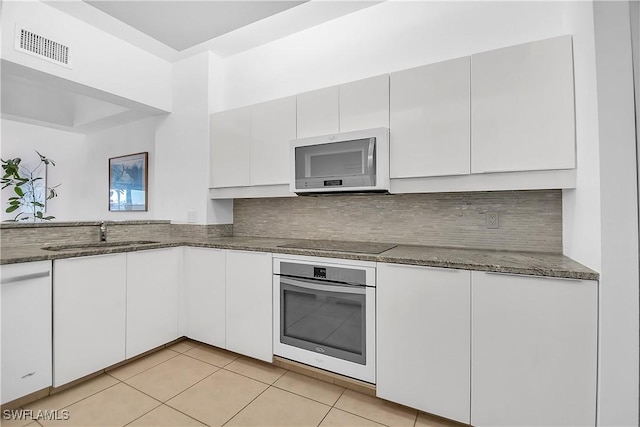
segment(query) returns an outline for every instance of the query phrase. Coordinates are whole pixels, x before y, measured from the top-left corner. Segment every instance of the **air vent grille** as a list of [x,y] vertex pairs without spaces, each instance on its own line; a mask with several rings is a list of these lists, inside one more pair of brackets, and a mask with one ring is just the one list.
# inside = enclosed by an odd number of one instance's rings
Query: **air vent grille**
[[23,28],[17,28],[16,35],[16,41],[15,45],[16,49],[46,59],[51,62],[71,68],[70,59],[70,50],[69,46],[59,43],[43,36],[27,30]]

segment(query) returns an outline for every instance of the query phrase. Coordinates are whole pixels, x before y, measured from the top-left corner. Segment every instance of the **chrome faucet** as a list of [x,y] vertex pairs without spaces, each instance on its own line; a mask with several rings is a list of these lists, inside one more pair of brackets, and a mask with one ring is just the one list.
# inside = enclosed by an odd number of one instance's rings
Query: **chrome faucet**
[[102,221],[100,227],[100,241],[102,242],[106,242],[107,240],[107,227],[105,221]]

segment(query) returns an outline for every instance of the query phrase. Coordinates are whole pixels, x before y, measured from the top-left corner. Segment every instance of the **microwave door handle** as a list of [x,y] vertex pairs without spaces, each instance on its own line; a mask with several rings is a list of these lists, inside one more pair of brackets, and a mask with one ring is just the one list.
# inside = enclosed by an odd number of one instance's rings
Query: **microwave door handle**
[[341,285],[331,285],[318,282],[312,283],[299,281],[291,278],[285,278],[281,276],[280,281],[281,284],[288,285],[310,290],[354,294],[366,294],[366,286]]
[[374,157],[375,143],[376,139],[375,138],[371,138],[369,139],[368,158],[368,173],[371,174],[373,170],[374,166]]

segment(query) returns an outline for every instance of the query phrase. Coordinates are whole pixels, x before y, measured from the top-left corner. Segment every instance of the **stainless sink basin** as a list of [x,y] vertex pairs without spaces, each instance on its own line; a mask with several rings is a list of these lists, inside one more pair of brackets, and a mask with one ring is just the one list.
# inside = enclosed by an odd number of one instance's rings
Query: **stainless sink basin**
[[137,246],[141,245],[156,244],[160,242],[156,241],[140,240],[138,241],[130,241],[108,242],[93,243],[77,244],[55,245],[51,245],[45,244],[41,249],[53,251],[72,250],[90,249],[113,248],[129,246]]

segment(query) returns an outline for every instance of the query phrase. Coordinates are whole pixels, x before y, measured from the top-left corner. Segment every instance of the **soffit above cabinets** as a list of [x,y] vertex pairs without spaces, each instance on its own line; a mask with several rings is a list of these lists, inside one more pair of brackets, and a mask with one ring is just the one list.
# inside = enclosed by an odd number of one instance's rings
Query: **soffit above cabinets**
[[67,80],[7,61],[2,59],[1,66],[1,112],[2,118],[85,134],[149,117],[165,113],[165,112],[146,106]]
[[301,0],[198,0],[194,1],[174,0],[73,0],[67,1],[43,0],[49,5],[168,61],[173,62],[208,50],[224,58],[273,41],[354,12],[383,2],[385,0],[347,0],[343,1]]

